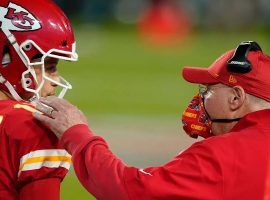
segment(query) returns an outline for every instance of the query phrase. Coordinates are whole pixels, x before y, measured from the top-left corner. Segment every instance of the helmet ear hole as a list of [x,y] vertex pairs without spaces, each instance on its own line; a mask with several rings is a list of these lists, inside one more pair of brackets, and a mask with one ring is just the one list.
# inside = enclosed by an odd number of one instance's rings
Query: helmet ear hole
[[31,73],[27,72],[29,73],[24,74],[21,81],[22,81],[22,84],[24,88],[29,88],[33,89],[34,85],[33,82],[33,78],[32,80],[31,76],[32,78]]
[[25,44],[23,47],[24,50],[26,51],[30,51],[32,48],[32,44],[28,43],[29,44]]
[[25,81],[25,87],[29,88],[27,87],[31,86],[32,82],[33,81],[29,78],[26,78]]
[[2,55],[2,59],[1,61],[2,67],[6,67],[10,64],[11,60],[10,50],[8,46],[4,46],[3,52]]

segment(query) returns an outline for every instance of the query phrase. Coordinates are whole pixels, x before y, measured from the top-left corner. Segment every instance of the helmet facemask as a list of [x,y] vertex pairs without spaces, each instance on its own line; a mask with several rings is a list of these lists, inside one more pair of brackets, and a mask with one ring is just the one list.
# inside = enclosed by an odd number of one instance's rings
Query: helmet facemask
[[[20,45],[20,50],[25,58],[26,58],[28,68],[22,75],[22,84],[24,89],[29,92],[34,93],[33,99],[30,100],[38,99],[40,97],[40,93],[44,85],[45,81],[48,81],[62,88],[58,96],[59,98],[63,98],[68,89],[72,89],[72,85],[66,80],[63,77],[59,76],[59,81],[57,81],[53,79],[46,75],[45,59],[48,58],[54,58],[59,60],[72,61],[77,61],[77,55],[75,52],[75,42],[72,48],[72,52],[69,52],[61,50],[56,49],[52,49],[47,52],[44,52],[35,42],[31,40],[27,40]],[[39,51],[40,58],[38,59],[34,59],[30,60],[29,56],[27,54],[27,50],[30,48],[34,48],[34,49]],[[36,87],[34,89],[30,87],[29,80],[29,75],[33,75],[31,76],[34,77]],[[37,81],[37,76],[35,72],[35,68],[36,68],[39,67],[41,71],[41,81]]]
[[[44,85],[45,81],[51,82],[55,85],[62,88],[62,89],[58,96],[59,98],[63,98],[68,89],[72,89],[71,84],[63,78],[64,77],[59,76],[59,81],[54,80],[46,75],[45,64],[45,59],[50,57],[51,58],[55,58],[60,60],[73,61],[77,61],[78,57],[75,51],[76,47],[75,42],[72,46],[72,52],[56,49],[51,49],[47,52],[43,51],[38,45],[37,43],[32,40],[27,40],[23,42],[19,46],[14,36],[7,30],[2,32],[10,33],[7,37],[18,55],[26,67],[24,71],[21,76],[21,80],[22,88],[26,91],[33,94],[33,95],[30,99],[26,99],[31,102],[35,101],[40,98],[41,90]],[[18,94],[13,86],[10,84],[6,86],[14,99],[20,101],[25,99]],[[11,59],[8,54],[3,57],[2,64],[3,66],[3,62],[12,62],[12,57]],[[41,71],[41,79],[42,80],[38,81],[37,76],[35,70],[38,66]],[[7,83],[9,81],[5,80]],[[38,56],[38,59],[35,57]]]
[[[0,61],[0,88],[3,92],[8,93],[17,101],[25,100],[29,101],[33,101],[39,98],[44,84],[47,85],[47,82],[51,82],[54,87],[58,86],[62,88],[59,97],[63,97],[67,90],[71,89],[71,85],[63,78],[53,77],[53,79],[46,75],[45,62],[47,57],[55,58],[61,60],[76,61],[78,56],[75,51],[75,40],[72,28],[69,20],[62,11],[53,1],[41,0],[37,3],[34,3],[30,0],[0,0],[0,56],[2,53],[2,64]],[[40,67],[40,73],[38,78],[35,70]],[[9,52],[5,55],[5,46],[7,46]],[[40,80],[40,74],[42,78]],[[37,55],[39,56],[37,60]]]

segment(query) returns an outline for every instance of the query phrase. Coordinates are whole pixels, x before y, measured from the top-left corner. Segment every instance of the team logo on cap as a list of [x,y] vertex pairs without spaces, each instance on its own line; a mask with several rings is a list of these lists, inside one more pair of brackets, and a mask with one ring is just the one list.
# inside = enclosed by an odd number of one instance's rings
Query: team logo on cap
[[229,77],[229,83],[235,84],[236,82],[237,84],[237,78],[236,80],[235,76],[231,75]]
[[41,28],[41,24],[39,22],[34,16],[34,15],[24,8],[20,6],[10,2],[8,6],[9,7],[0,7],[0,24],[2,29],[7,29],[11,31],[24,31],[37,30]]

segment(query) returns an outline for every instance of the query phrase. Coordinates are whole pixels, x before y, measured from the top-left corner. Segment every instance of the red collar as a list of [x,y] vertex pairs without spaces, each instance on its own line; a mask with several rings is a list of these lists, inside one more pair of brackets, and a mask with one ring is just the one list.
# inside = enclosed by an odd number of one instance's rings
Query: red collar
[[270,123],[270,109],[263,109],[265,110],[261,110],[250,113],[244,116],[233,128],[230,132],[239,131],[248,127],[257,126],[262,126],[268,129],[270,129],[270,126],[268,126]]

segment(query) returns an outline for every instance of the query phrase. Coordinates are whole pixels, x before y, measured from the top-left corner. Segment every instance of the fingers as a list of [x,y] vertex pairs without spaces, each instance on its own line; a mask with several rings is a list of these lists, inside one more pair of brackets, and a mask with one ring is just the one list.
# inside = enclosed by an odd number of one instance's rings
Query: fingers
[[56,118],[55,117],[57,114],[57,110],[55,110],[51,107],[49,107],[49,106],[39,102],[37,102],[36,107],[37,110],[48,116],[52,118]]
[[62,99],[57,98],[59,97],[51,96],[47,96],[49,97],[43,97],[39,99],[39,102],[45,105],[54,109],[54,110],[58,110],[61,109],[62,106],[60,102],[58,101]]
[[70,103],[63,99],[57,98],[59,97],[51,96],[47,96],[49,97],[41,98],[39,99],[39,103],[40,102],[54,109],[54,110],[61,111],[65,110],[69,107],[72,106]]
[[33,117],[51,129],[59,139],[61,138],[64,132],[65,131],[60,131],[56,128],[56,129],[53,127],[58,127],[59,128],[57,124],[57,121],[56,120],[49,117],[45,115],[43,115],[38,112],[34,112],[33,115]]
[[53,119],[52,119],[47,116],[43,115],[38,112],[34,112],[33,115],[34,118],[40,121],[48,126],[49,126],[53,123]]

